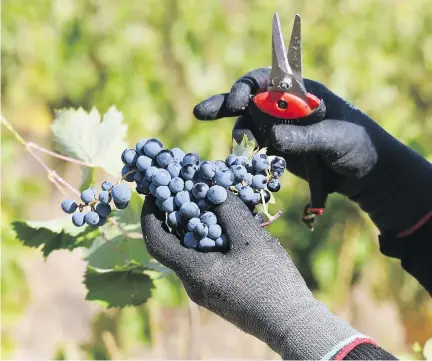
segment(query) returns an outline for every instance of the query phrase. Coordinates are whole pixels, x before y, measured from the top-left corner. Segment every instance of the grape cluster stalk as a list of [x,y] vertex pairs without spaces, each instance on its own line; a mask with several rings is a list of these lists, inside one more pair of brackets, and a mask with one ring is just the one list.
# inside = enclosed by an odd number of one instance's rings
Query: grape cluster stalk
[[[61,205],[63,211],[72,215],[73,224],[79,227],[85,224],[96,227],[104,225],[112,209],[112,203],[118,209],[127,208],[133,192],[124,181],[135,183],[138,194],[155,196],[157,207],[166,214],[166,224],[172,233],[178,236],[183,246],[201,251],[222,251],[227,249],[228,241],[213,210],[219,205],[226,201],[229,191],[238,196],[249,208],[252,213],[258,204],[266,205],[271,198],[270,192],[278,192],[281,187],[279,178],[284,172],[286,164],[282,157],[269,158],[265,153],[255,153],[249,160],[246,156],[231,154],[224,160],[202,161],[197,153],[186,153],[179,148],[165,149],[163,143],[157,138],[139,140],[135,148],[128,148],[123,151],[121,158],[124,165],[121,172],[122,178],[116,185],[106,180],[102,183],[100,194],[92,186],[81,193],[82,203],[78,204],[72,200],[64,200]],[[266,210],[266,217],[271,218]]]

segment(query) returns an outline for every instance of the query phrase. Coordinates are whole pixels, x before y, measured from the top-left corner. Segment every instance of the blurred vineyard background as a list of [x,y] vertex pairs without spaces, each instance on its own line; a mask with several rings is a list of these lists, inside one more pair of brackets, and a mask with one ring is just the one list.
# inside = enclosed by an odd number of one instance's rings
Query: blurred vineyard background
[[[271,16],[277,10],[288,34],[295,12],[302,14],[305,76],[322,82],[377,120],[383,127],[432,161],[432,8],[429,0],[249,0],[37,0],[2,0],[2,112],[25,138],[49,149],[53,148],[50,126],[54,109],[69,107],[98,108],[102,114],[113,104],[123,113],[128,125],[128,142],[133,145],[140,137],[160,137],[168,147],[178,146],[189,151],[195,151],[207,159],[220,159],[229,152],[233,118],[210,123],[200,123],[192,117],[193,105],[210,95],[228,90],[235,79],[251,69],[270,64]],[[85,300],[85,290],[80,278],[84,269],[80,250],[55,252],[44,261],[40,252],[20,246],[9,224],[16,219],[46,220],[62,215],[59,205],[62,197],[47,179],[45,171],[38,166],[6,129],[2,128],[2,179],[1,330],[3,358],[105,359],[132,358],[278,358],[266,346],[204,310],[200,310],[199,329],[192,327],[187,297],[179,281],[172,275],[158,282],[151,301],[141,307],[108,310]],[[277,203],[285,212],[283,218],[270,229],[283,243],[317,297],[325,302],[332,311],[400,357],[418,358],[412,344],[423,344],[432,334],[432,305],[429,297],[416,281],[402,270],[399,263],[380,254],[377,242],[377,231],[356,206],[341,197],[331,196],[328,211],[312,234],[299,222],[299,215],[308,198],[308,185],[290,175],[284,175],[284,189],[277,196]],[[78,188],[82,176],[80,168],[52,158],[46,158],[47,163]]]

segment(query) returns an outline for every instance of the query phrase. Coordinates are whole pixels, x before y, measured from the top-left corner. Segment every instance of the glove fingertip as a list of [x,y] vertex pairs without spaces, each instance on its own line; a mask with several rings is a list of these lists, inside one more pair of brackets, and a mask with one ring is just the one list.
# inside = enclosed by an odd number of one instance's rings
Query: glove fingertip
[[252,93],[252,84],[250,84],[250,80],[243,78],[236,82],[233,86],[226,100],[226,107],[231,111],[244,111],[248,105],[250,100],[250,96]]

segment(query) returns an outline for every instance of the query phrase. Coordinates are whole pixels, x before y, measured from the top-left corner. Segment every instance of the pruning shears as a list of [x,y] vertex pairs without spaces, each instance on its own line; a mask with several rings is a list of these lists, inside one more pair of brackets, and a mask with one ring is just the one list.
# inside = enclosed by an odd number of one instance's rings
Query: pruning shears
[[[302,72],[301,18],[297,13],[295,18],[288,50],[286,52],[278,14],[274,14],[272,28],[272,63],[269,83],[266,91],[259,92],[255,95],[250,103],[249,109],[258,132],[263,139],[267,139],[266,135],[273,124],[289,124],[299,126],[307,126],[322,121],[325,116],[326,109],[323,101],[306,90],[303,79]],[[328,194],[324,181],[325,177],[323,173],[324,167],[321,160],[315,155],[306,155],[305,160],[306,172],[310,190],[311,202],[305,207],[302,218],[303,222],[311,229],[314,218],[323,214]]]

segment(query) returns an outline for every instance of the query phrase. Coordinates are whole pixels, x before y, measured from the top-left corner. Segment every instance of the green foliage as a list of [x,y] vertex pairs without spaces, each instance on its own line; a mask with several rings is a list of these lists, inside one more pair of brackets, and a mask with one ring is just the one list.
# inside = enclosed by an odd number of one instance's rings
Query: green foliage
[[59,219],[45,222],[16,221],[11,224],[16,233],[17,238],[26,246],[37,248],[41,247],[44,257],[46,257],[55,250],[64,249],[72,250],[78,247],[89,247],[99,234],[99,230],[94,228],[86,227],[84,229],[75,227],[72,223],[70,217],[67,217]]
[[51,127],[56,147],[60,153],[75,158],[102,168],[112,175],[117,176],[122,166],[119,154],[127,147],[124,138],[128,127],[123,122],[123,115],[112,106],[105,114],[102,120],[98,111],[94,108],[88,113],[81,108],[77,109],[60,110],[56,111],[54,121]]
[[149,275],[144,273],[145,269],[142,265],[133,261],[124,266],[115,266],[112,270],[108,271],[98,270],[88,265],[84,279],[84,283],[89,290],[86,299],[100,302],[108,308],[112,307],[137,306],[147,301],[151,295],[152,281]]

